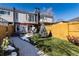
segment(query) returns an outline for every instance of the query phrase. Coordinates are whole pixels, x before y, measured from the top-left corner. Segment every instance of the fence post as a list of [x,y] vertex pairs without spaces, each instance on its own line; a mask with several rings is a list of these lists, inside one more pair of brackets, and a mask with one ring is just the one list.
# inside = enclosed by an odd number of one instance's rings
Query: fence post
[[68,23],[68,36],[69,34],[69,21]]

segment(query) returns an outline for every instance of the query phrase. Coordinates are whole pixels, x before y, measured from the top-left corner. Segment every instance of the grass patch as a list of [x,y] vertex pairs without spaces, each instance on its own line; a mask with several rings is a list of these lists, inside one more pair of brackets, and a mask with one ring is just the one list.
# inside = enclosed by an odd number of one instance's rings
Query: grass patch
[[77,46],[67,41],[66,41],[56,38],[48,37],[50,38],[43,38],[45,39],[38,37],[40,36],[36,34],[36,35],[33,36],[32,39],[36,44],[35,46],[41,50],[45,52],[44,53],[48,54],[46,55],[55,56],[79,56],[79,46]]

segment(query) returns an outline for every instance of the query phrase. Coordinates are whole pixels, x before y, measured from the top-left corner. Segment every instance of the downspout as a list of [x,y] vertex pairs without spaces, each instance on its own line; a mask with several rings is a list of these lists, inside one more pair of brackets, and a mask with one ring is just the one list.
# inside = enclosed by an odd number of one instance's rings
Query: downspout
[[35,8],[36,18],[35,17],[37,24],[37,32],[39,32],[40,24],[40,9],[39,8]]
[[13,8],[13,17],[14,29],[14,33],[16,33],[16,24],[15,20],[17,19],[15,19],[16,17],[15,13],[16,15],[16,10],[17,9]]

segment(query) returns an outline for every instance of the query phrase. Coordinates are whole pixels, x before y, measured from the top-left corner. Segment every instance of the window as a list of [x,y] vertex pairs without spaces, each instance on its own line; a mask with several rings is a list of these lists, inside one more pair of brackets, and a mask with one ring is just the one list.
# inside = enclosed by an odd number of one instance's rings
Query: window
[[0,14],[6,14],[10,15],[10,13],[11,12],[7,11],[0,10]]
[[32,15],[31,16],[31,20],[34,21],[34,17],[36,16]]
[[0,11],[0,14],[5,14],[7,12],[3,11]]
[[18,13],[15,13],[15,18],[17,22],[18,20]]
[[31,21],[31,14],[29,14],[29,21]]
[[42,15],[41,14],[40,19],[44,19],[44,16]]
[[6,12],[8,13],[9,16],[10,14],[10,12]]
[[34,19],[35,15],[31,14],[29,14],[29,21],[34,21]]
[[29,17],[27,13],[26,15],[26,21],[27,19],[27,22]]

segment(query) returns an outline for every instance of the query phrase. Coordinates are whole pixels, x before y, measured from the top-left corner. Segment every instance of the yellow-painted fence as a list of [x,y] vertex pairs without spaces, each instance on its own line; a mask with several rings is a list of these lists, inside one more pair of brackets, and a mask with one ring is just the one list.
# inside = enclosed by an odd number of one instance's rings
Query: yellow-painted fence
[[48,33],[48,35],[51,30],[51,32],[53,37],[54,37],[67,40],[67,35],[76,36],[74,37],[79,37],[79,22],[75,21],[73,22],[62,22],[51,24],[46,24],[45,26]]

